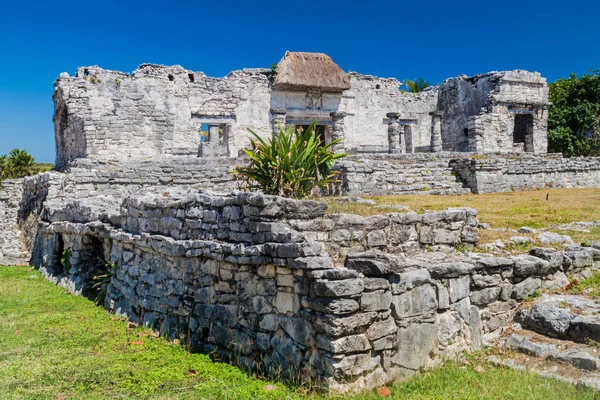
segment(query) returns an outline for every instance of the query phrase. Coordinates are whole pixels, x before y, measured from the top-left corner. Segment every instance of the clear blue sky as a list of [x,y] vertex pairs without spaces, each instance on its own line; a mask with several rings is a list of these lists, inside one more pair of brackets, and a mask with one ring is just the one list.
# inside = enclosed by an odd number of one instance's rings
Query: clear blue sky
[[8,1],[3,2],[0,22],[0,155],[16,147],[27,149],[40,162],[54,162],[52,83],[62,70],[72,74],[79,65],[93,65],[130,72],[142,63],[180,64],[188,69],[204,72],[211,76],[222,76],[231,70],[247,67],[268,67],[279,60],[286,50],[325,52],[345,70],[401,79],[413,79],[421,76],[433,84],[463,73],[469,75],[495,70],[524,69],[541,72],[551,82],[573,71],[578,74],[587,72],[590,67],[600,68],[600,37],[598,21],[600,2],[591,0],[469,1],[393,1],[379,0],[361,1],[315,0],[293,1],[156,1]]

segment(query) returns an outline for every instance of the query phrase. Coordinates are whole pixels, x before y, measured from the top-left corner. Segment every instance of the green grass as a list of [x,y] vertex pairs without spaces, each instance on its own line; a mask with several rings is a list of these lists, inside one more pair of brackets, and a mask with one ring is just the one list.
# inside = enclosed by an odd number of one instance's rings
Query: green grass
[[[267,382],[227,364],[212,361],[208,356],[188,353],[182,346],[170,344],[159,338],[152,338],[148,331],[138,328],[128,329],[126,322],[109,314],[86,299],[72,295],[46,281],[35,271],[27,267],[0,267],[0,399],[203,399],[281,399],[322,398],[317,394],[291,388],[279,382]],[[593,393],[580,391],[569,385],[532,374],[503,368],[494,368],[486,364],[481,355],[469,357],[469,366],[458,363],[447,363],[442,367],[417,376],[409,381],[392,386],[392,399],[593,399]],[[335,399],[380,399],[374,390],[357,395],[329,397]],[[486,371],[480,374],[473,369],[477,365],[483,365]]]
[[576,281],[572,282],[567,291],[571,294],[575,294],[580,295],[582,294],[590,297],[596,299],[600,299],[600,272],[596,271],[593,271],[591,276],[587,278],[580,281]]

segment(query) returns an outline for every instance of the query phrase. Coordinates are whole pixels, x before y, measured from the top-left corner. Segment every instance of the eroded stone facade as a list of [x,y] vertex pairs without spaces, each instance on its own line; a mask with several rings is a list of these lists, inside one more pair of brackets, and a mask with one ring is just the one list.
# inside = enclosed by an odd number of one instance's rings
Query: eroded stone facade
[[[54,98],[55,109],[54,117],[57,152],[57,167],[62,168],[77,158],[135,160],[143,160],[166,156],[235,157],[249,144],[249,128],[266,138],[277,130],[277,123],[303,125],[316,121],[326,142],[335,138],[344,138],[338,151],[357,152],[398,152],[402,153],[452,151],[491,152],[507,153],[522,152],[546,153],[547,148],[546,135],[548,95],[546,81],[539,74],[525,71],[494,72],[473,77],[459,76],[419,93],[402,92],[399,80],[348,73],[350,88],[342,91],[326,91],[316,87],[293,90],[273,87],[273,71],[265,69],[248,69],[232,72],[223,78],[214,78],[176,66],[171,67],[143,64],[131,74],[105,70],[98,67],[80,67],[73,78],[64,73],[56,80]],[[209,135],[201,142],[200,129],[205,129]]]

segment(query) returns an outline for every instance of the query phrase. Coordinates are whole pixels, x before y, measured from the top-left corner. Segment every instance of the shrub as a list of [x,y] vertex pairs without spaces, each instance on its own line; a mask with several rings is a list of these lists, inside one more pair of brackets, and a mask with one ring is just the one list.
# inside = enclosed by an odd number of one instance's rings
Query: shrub
[[7,156],[0,156],[0,180],[21,178],[33,174],[35,169],[34,164],[34,159],[27,151],[19,149],[12,149]]
[[310,195],[315,188],[324,186],[336,182],[335,177],[338,173],[331,170],[336,160],[347,155],[345,154],[334,154],[330,149],[342,139],[335,140],[328,144],[324,144],[315,130],[314,121],[306,130],[296,129],[293,124],[286,129],[279,125],[279,134],[267,140],[263,139],[254,132],[249,130],[255,139],[251,140],[250,149],[243,149],[250,159],[249,166],[238,167],[231,172],[242,176],[246,181],[250,189],[258,189],[267,194],[279,195],[287,197],[301,198]]

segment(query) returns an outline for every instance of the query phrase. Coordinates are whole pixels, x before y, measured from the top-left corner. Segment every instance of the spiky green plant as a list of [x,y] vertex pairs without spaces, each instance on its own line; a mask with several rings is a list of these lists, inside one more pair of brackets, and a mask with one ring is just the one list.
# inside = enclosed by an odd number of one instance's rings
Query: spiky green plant
[[255,137],[251,140],[250,149],[244,149],[250,160],[249,165],[237,168],[231,172],[242,176],[246,181],[250,189],[258,189],[267,194],[279,195],[287,197],[302,198],[310,195],[312,190],[338,181],[334,178],[338,173],[331,170],[336,160],[342,158],[347,154],[336,154],[330,149],[342,139],[335,140],[325,145],[315,130],[315,121],[305,130],[297,129],[292,125],[285,129],[278,123],[279,133],[266,141],[250,129],[250,133]]
[[111,281],[114,274],[116,270],[116,263],[114,262],[111,264],[105,264],[103,270],[93,277],[93,281],[96,283],[92,287],[93,290],[94,288],[97,292],[94,302],[98,305],[103,305],[106,298],[107,291],[108,285]]
[[411,80],[404,80],[403,82],[406,87],[408,92],[415,93],[421,92],[426,88],[430,86],[429,83],[422,78],[417,78],[419,79]]

